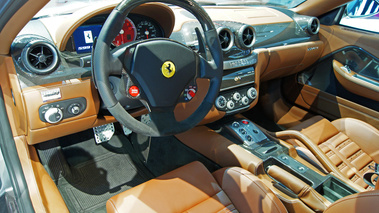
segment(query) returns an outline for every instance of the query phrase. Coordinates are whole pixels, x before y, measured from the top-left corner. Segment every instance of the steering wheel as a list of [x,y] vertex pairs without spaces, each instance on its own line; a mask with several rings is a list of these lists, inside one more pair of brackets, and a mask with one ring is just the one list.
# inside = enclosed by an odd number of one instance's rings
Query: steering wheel
[[[204,57],[182,44],[172,40],[160,38],[131,42],[110,51],[111,43],[120,31],[126,17],[133,9],[142,4],[152,2],[148,0],[124,0],[113,10],[104,24],[94,47],[93,58],[93,76],[100,95],[109,112],[123,125],[135,132],[154,137],[172,135],[186,131],[194,127],[205,117],[212,107],[221,85],[223,68],[221,47],[214,24],[204,9],[192,0],[162,0],[158,2],[175,5],[187,10],[197,18],[204,32],[205,39],[198,35],[199,47],[203,43],[203,50],[207,52]],[[199,78],[210,79],[208,92],[195,112],[183,121],[176,121],[173,108],[178,104],[180,96],[188,84]],[[112,91],[109,79],[109,75],[120,75],[126,77],[121,79],[124,83],[125,95],[131,98],[140,100],[149,111],[151,122],[147,124],[141,122],[132,117],[119,102]]]

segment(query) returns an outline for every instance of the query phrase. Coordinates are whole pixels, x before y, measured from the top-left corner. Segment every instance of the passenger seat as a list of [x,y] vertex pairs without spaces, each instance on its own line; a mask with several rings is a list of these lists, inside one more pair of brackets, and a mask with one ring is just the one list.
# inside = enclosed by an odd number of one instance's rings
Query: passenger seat
[[[328,172],[339,172],[353,182],[367,190],[372,190],[374,189],[364,182],[363,175],[367,172],[373,172],[375,167],[375,163],[379,163],[379,131],[371,125],[359,120],[351,118],[342,118],[331,122],[321,116],[315,116],[292,128],[292,130],[298,130],[310,139],[315,146],[310,147],[318,147],[322,152],[318,155],[313,151],[316,157],[327,168],[331,168],[326,166],[324,162],[329,160],[329,164],[333,164],[338,171],[328,169]],[[303,146],[298,140],[294,140],[299,142],[298,146]],[[322,157],[322,153],[326,154]]]

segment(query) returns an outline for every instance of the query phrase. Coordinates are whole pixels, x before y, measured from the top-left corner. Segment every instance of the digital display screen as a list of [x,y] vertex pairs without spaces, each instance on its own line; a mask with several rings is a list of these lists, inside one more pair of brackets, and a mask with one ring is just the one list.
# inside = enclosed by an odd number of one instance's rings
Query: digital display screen
[[78,53],[88,53],[92,51],[92,48],[95,37],[98,37],[102,27],[102,25],[91,25],[87,26],[81,26],[77,28],[73,34],[74,41],[77,54]]

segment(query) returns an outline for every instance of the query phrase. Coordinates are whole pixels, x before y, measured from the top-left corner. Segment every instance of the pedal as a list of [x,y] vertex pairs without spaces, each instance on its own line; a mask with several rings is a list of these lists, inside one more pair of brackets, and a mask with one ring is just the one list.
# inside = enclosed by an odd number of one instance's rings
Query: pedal
[[93,128],[95,140],[97,144],[100,144],[104,142],[108,142],[112,137],[113,136],[115,131],[114,124],[112,123],[108,124],[106,124],[101,126],[95,127]]

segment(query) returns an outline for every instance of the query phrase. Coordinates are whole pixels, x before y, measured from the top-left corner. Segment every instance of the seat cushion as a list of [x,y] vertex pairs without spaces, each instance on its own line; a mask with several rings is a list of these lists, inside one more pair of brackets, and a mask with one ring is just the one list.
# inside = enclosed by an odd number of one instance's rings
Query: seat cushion
[[[194,162],[154,179],[153,179],[131,189],[117,195],[108,200],[107,204],[107,212],[239,212],[231,200],[234,200],[237,204],[240,212],[261,212],[266,209],[269,212],[286,212],[285,208],[278,198],[275,197],[270,190],[248,171],[238,168],[232,168],[220,170],[215,173],[215,177],[199,162]],[[242,193],[237,193],[241,190],[239,186],[243,186]],[[241,199],[243,202],[236,202]],[[226,186],[227,190],[222,189]]]

